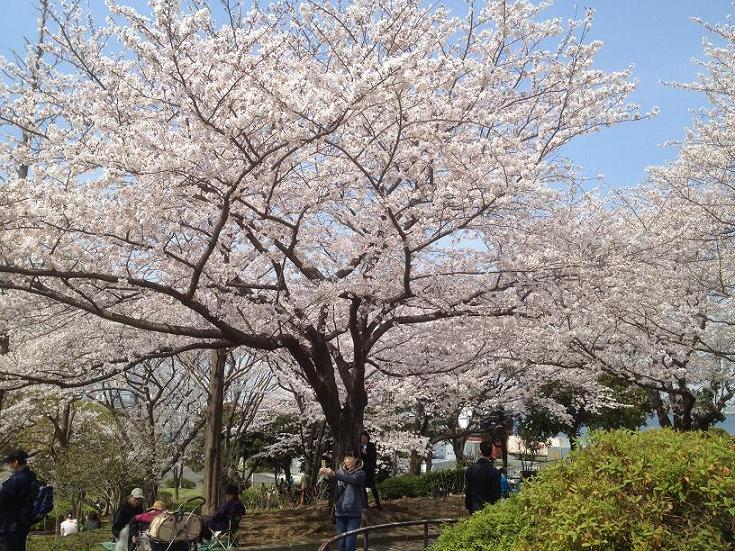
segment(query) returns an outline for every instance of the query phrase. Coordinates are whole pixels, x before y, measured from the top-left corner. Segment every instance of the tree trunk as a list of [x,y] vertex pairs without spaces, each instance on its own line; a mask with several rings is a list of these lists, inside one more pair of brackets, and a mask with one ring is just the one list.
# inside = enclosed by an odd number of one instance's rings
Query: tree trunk
[[430,444],[427,447],[425,463],[426,461],[426,472],[427,474],[431,472],[432,472],[433,458],[433,446],[434,445]]
[[357,452],[359,450],[360,434],[363,424],[363,409],[358,412],[351,410],[345,407],[339,412],[339,420],[337,427],[331,426],[334,440],[334,456],[335,466],[339,468],[347,451]]
[[456,460],[457,467],[463,466],[465,461],[464,450],[465,445],[466,441],[466,437],[456,437],[451,440]]
[[148,474],[142,484],[142,489],[144,493],[146,506],[151,506],[157,497],[158,489],[158,483],[157,479],[153,476]]
[[183,476],[183,464],[181,465],[174,465],[172,470],[173,474],[174,488],[174,495],[175,501],[179,501],[180,490]]
[[421,470],[421,457],[417,450],[411,450],[410,460],[409,467],[409,474],[414,475],[419,475]]
[[695,397],[688,393],[676,397],[672,397],[672,404],[675,404],[675,429],[683,431],[689,431],[693,429],[693,421],[692,414],[696,401]]
[[219,349],[212,352],[212,364],[209,385],[209,401],[206,414],[204,456],[204,467],[203,496],[206,500],[203,510],[204,514],[213,514],[217,508],[221,499],[221,481],[222,477],[221,460],[221,432],[223,412],[224,390],[224,378],[227,349]]
[[648,389],[648,396],[654,406],[660,427],[671,428],[672,424],[668,414],[668,409],[664,405],[659,392],[652,389]]

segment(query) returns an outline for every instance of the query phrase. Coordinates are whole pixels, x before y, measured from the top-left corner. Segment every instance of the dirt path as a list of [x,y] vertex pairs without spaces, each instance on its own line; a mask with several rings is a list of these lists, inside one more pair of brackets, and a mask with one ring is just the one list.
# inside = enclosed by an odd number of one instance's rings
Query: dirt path
[[[334,535],[334,526],[329,517],[329,511],[325,503],[298,509],[267,511],[247,514],[241,528],[241,536],[240,540],[242,545],[255,545],[281,543],[286,544],[318,541],[326,539]],[[405,498],[385,503],[382,511],[369,509],[367,513],[366,524],[373,525],[412,520],[436,518],[457,518],[466,515],[463,497],[451,496],[446,498]],[[404,532],[415,532],[421,529],[404,529]]]

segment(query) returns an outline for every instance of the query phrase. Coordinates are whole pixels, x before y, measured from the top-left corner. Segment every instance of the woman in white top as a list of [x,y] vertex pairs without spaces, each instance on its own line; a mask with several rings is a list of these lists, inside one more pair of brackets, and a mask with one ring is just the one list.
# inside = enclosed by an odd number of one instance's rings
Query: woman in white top
[[73,518],[72,513],[68,513],[65,519],[60,525],[60,534],[62,537],[77,533],[79,532],[79,528],[77,520]]

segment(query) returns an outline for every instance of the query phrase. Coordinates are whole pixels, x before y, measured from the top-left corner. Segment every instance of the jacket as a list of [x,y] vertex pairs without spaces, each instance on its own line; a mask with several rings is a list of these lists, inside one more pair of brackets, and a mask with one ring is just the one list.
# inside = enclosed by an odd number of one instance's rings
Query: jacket
[[363,462],[363,467],[366,472],[372,471],[373,473],[377,467],[377,452],[376,445],[372,442],[368,441],[367,444],[361,444],[360,448],[361,452],[361,459]]
[[366,479],[366,475],[362,467],[362,462],[358,461],[356,467],[349,472],[342,468],[337,470],[334,477],[337,482],[335,505],[335,516],[350,517],[360,517],[363,509],[364,489]]
[[14,472],[0,487],[0,534],[12,533],[26,531],[30,526],[35,496],[33,490],[33,486],[37,479],[35,474],[26,466],[19,471]]
[[221,504],[213,516],[209,524],[209,528],[212,530],[227,530],[231,529],[230,522],[234,519],[242,518],[245,514],[245,507],[239,498],[227,500]]
[[467,468],[465,475],[465,505],[468,510],[473,513],[481,509],[488,503],[495,503],[501,498],[500,475],[500,471],[493,466],[491,460],[484,458],[480,458],[477,462]]
[[112,527],[113,537],[118,538],[121,530],[128,525],[135,515],[144,513],[144,510],[142,506],[138,507],[134,507],[130,505],[129,501],[126,500],[120,507],[115,515]]
[[164,512],[156,509],[152,509],[143,513],[136,515],[130,520],[129,525],[130,529],[129,533],[133,536],[137,536],[141,532],[148,528],[151,522],[159,515]]

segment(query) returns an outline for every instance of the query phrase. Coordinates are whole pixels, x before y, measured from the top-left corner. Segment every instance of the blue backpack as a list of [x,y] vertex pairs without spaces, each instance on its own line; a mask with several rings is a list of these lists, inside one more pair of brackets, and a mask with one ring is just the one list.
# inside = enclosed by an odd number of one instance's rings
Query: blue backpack
[[50,513],[54,506],[54,490],[52,486],[37,480],[32,484],[32,495],[34,495],[31,514],[31,524],[34,524],[42,520]]

